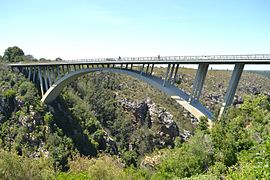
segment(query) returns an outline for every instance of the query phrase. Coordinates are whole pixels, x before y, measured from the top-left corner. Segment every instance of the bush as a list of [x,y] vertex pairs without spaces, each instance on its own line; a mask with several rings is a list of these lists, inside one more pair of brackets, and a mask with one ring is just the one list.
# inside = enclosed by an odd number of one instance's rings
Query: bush
[[4,93],[4,97],[9,98],[7,99],[11,99],[15,98],[16,94],[16,92],[14,90],[10,89],[8,91],[7,89]]
[[51,166],[49,161],[45,159],[41,158],[42,159],[32,159],[21,157],[15,154],[8,152],[2,151],[1,149],[0,154],[0,179],[9,179],[13,180],[20,179],[26,179],[24,180],[31,179],[38,179],[36,180],[43,179],[51,179],[55,176],[53,168]]

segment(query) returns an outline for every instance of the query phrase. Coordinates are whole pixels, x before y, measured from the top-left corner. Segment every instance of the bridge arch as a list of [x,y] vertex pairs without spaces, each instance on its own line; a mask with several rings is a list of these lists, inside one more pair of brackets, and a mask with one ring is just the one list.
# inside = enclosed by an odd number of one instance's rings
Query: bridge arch
[[166,86],[163,86],[163,80],[157,77],[151,75],[143,74],[137,71],[125,69],[109,68],[88,68],[86,69],[82,69],[70,72],[59,79],[49,88],[43,96],[41,101],[44,103],[50,103],[54,100],[56,99],[56,98],[67,85],[79,77],[84,75],[88,73],[91,73],[100,71],[116,73],[128,75],[143,81],[155,88],[163,92],[167,95],[171,97],[173,99],[177,101],[177,103],[181,105],[198,119],[202,116],[206,116],[210,119],[214,118],[213,117],[212,113],[207,109],[198,101],[193,101],[192,103],[188,102],[190,96],[186,93],[180,89],[171,84],[167,84]]

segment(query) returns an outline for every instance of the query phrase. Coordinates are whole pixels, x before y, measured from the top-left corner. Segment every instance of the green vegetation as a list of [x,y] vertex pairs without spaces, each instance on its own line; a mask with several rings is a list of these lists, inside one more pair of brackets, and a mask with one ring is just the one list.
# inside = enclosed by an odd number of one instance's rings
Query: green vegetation
[[[185,111],[172,100],[153,88],[133,78],[111,73],[93,73],[80,78],[67,87],[53,104],[47,105],[41,104],[38,89],[21,74],[9,70],[1,65],[0,73],[0,179],[183,179],[270,179],[270,102],[267,96],[258,94],[245,97],[243,104],[230,108],[222,119],[214,123],[213,127],[209,130],[206,118],[202,118],[199,124],[195,125],[191,123],[188,116],[183,116]],[[171,113],[177,127],[174,131],[182,132],[187,129],[194,134],[185,142],[177,135],[172,134],[172,130],[165,132],[159,117],[149,113],[151,106],[151,111]],[[4,59],[14,63],[21,54],[11,48],[7,50],[11,54],[9,59],[4,54]],[[181,76],[178,85],[189,89],[186,77],[193,77],[192,73]],[[216,86],[210,87],[212,80],[208,79],[205,87],[211,91],[215,91]],[[214,76],[218,73],[230,74],[226,71],[209,71],[210,77]],[[252,76],[259,83],[265,79],[256,75]],[[251,82],[248,72],[243,77]],[[163,69],[159,68],[155,73],[161,75]],[[183,69],[181,73],[191,72],[191,69]],[[243,95],[249,92],[242,89]],[[246,83],[242,81],[242,87]]]

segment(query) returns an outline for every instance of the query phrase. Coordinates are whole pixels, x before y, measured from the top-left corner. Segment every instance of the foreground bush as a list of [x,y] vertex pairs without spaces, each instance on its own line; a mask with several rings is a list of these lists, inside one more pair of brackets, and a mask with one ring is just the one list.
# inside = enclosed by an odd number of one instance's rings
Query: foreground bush
[[51,179],[55,177],[55,175],[54,170],[50,164],[51,164],[48,160],[48,159],[41,158],[36,160],[34,159],[27,158],[21,157],[13,153],[0,150],[0,179],[4,179],[15,180],[19,179],[23,180],[27,180],[31,179],[33,180],[38,179],[36,180],[45,179]]

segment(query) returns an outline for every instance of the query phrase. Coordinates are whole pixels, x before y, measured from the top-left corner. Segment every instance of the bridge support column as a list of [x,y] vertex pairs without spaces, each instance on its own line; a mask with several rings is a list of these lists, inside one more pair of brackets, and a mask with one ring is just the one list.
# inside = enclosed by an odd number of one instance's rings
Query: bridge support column
[[128,69],[128,65],[127,63],[125,69]]
[[233,70],[231,78],[225,95],[224,102],[222,105],[218,118],[219,120],[222,116],[222,115],[225,111],[228,106],[232,104],[238,84],[242,74],[244,67],[245,64],[241,63],[237,63],[239,64],[235,64],[234,70]]
[[[45,91],[49,90],[48,89],[48,84],[46,72],[46,70],[45,68],[43,72],[43,70],[41,71],[42,75],[44,79],[45,87]],[[43,76],[43,75],[44,75],[45,76]]]
[[28,79],[31,80],[31,67],[29,65],[28,72]]
[[47,67],[47,73],[49,84],[49,89],[52,85],[52,83],[51,76],[50,69],[51,68]]
[[143,64],[141,68],[140,74],[142,75],[142,72],[143,74],[145,64]]
[[151,69],[150,75],[152,75],[153,74],[154,64],[152,64]]
[[164,79],[163,86],[165,86],[170,69],[171,65],[172,64],[168,64],[168,65],[165,75]]
[[35,84],[36,80],[36,67],[34,65],[33,70],[33,81]]
[[62,69],[64,75],[65,73],[64,64],[63,66],[62,64]]
[[189,102],[192,102],[195,98],[195,100],[199,100],[201,93],[201,92],[204,82],[208,69],[209,65],[208,62],[206,65],[206,63],[204,64],[199,64],[198,70],[197,71],[196,76],[194,80],[192,91],[190,97]]
[[59,66],[56,66],[57,70],[57,78],[59,79],[61,77],[60,73],[60,69]]
[[178,65],[177,63],[174,76],[173,83],[177,82],[176,81],[176,79],[179,67],[179,63]]
[[130,69],[131,71],[133,67],[133,63],[132,65],[131,63]]
[[150,64],[147,65],[146,74],[148,74]]
[[71,71],[70,65],[67,65],[67,70],[69,74]]
[[171,82],[172,76],[175,68],[175,64],[173,64],[172,67],[170,75],[168,81]]
[[52,67],[52,72],[53,80],[52,80],[54,84],[56,81],[56,77],[54,67],[52,65],[51,69]]
[[43,82],[43,80],[41,72],[40,66],[38,66],[38,72],[40,84],[40,88],[42,96],[44,95]]

